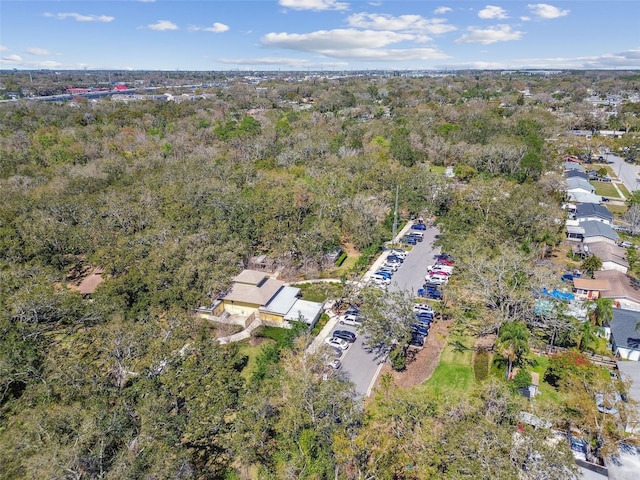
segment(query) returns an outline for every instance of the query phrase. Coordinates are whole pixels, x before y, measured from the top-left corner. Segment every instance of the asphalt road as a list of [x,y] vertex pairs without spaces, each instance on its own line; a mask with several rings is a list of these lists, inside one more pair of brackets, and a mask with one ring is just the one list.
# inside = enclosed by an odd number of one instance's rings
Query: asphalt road
[[[355,327],[344,325],[337,323],[334,329],[348,330],[357,334],[358,338],[342,356],[342,371],[349,376],[350,380],[354,382],[356,391],[359,395],[366,396],[368,395],[386,358],[377,358],[375,353],[368,351],[364,345],[364,337],[357,332]],[[440,252],[438,248],[433,248],[433,242],[439,232],[435,227],[428,227],[424,234],[424,240],[417,243],[399,268],[394,274],[389,289],[394,291],[405,290],[411,290],[415,292],[423,285],[428,265],[435,263],[434,256]],[[380,258],[375,261],[372,270],[374,270],[387,257],[387,252],[383,252]]]
[[624,159],[614,154],[609,153],[604,155],[605,159],[609,164],[615,173],[625,186],[630,192],[640,189],[640,178],[638,174],[640,171],[640,166],[634,164],[630,164],[624,161]]

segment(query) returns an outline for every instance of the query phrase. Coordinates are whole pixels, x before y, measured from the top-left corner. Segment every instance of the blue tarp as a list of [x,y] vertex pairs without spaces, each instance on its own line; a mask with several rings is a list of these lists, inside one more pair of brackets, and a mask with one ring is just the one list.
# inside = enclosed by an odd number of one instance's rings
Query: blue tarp
[[568,292],[564,292],[556,289],[549,291],[545,288],[542,289],[542,294],[554,298],[558,300],[567,301],[571,301],[575,299],[575,294]]

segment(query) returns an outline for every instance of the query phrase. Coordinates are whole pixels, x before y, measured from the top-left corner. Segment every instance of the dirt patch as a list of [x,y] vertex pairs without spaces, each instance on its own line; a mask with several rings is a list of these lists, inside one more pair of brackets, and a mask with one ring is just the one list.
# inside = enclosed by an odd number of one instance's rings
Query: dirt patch
[[352,243],[347,242],[342,245],[342,247],[344,252],[350,257],[356,257],[360,255],[360,251],[357,250]]
[[481,350],[491,350],[494,346],[497,338],[497,334],[490,334],[481,336],[476,339],[475,348],[476,351]]
[[418,385],[429,379],[439,362],[440,355],[447,342],[451,321],[437,321],[432,324],[425,344],[422,349],[410,349],[407,361],[407,366],[405,370],[401,372],[394,371],[388,363],[385,363],[376,382],[376,388],[382,375],[389,372],[393,377],[396,386],[406,388]]

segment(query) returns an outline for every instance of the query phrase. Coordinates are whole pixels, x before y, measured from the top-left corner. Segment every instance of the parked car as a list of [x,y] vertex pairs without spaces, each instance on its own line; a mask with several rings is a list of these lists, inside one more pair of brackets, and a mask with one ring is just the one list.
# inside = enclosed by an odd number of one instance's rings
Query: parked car
[[419,231],[415,231],[407,234],[407,235],[415,238],[418,242],[422,242],[424,238],[424,233]]
[[633,247],[633,243],[632,243],[628,241],[623,241],[618,244],[621,247],[625,248],[629,248]]
[[432,306],[428,304],[421,303],[419,304],[415,304],[413,308],[415,313],[416,312],[433,312],[433,308]]
[[409,245],[417,245],[417,241],[416,237],[406,235],[402,238],[402,242]]
[[345,340],[338,338],[334,337],[330,337],[325,339],[325,343],[330,346],[333,347],[338,348],[342,350],[346,350],[348,349],[350,344]]
[[414,332],[422,336],[427,336],[429,331],[428,328],[423,325],[418,324],[414,324],[410,326],[413,333]]
[[442,259],[438,259],[435,264],[436,265],[454,266],[455,265],[455,261],[443,258]]
[[378,270],[374,273],[374,277],[376,275],[381,276],[385,278],[390,279],[392,278],[392,273],[387,271],[379,270]]
[[362,320],[359,315],[359,311],[348,310],[345,314],[339,317],[339,323],[346,325],[359,325]]
[[422,298],[430,299],[435,300],[440,300],[443,298],[443,294],[439,291],[438,290],[426,289],[419,289],[418,292],[418,296]]
[[400,257],[392,256],[388,256],[386,260],[386,263],[390,263],[401,264],[405,261]]
[[440,253],[442,254],[439,254],[434,257],[438,262],[444,260],[450,261],[451,262],[455,262],[455,261],[454,257],[449,254],[444,253]]
[[421,335],[416,333],[412,333],[412,336],[410,342],[409,340],[409,345],[421,348],[424,346],[425,338],[425,337]]
[[332,337],[342,339],[346,341],[351,343],[355,342],[356,338],[357,338],[356,334],[350,331],[346,330],[336,330],[332,332]]
[[454,269],[455,268],[451,265],[440,264],[436,264],[434,265],[430,265],[426,268],[429,272],[436,271],[446,272],[449,275],[453,273]]
[[394,249],[390,251],[390,254],[393,255],[398,256],[402,258],[406,258],[408,255],[410,253],[402,249]]
[[334,358],[336,359],[334,359],[327,361],[326,365],[331,368],[335,370],[337,370],[341,368],[342,364],[340,359]]
[[427,226],[423,223],[416,223],[411,226],[411,229],[416,230],[427,230]]
[[381,268],[388,268],[394,271],[397,271],[400,265],[400,263],[386,262],[386,261],[382,264]]
[[373,283],[382,285],[387,286],[391,284],[391,279],[378,274],[373,274],[375,275],[372,275],[371,279]]
[[376,271],[379,272],[386,273],[390,275],[393,275],[395,272],[397,270],[389,266],[382,266]]
[[440,285],[444,285],[449,282],[448,281],[448,277],[445,275],[432,275],[428,276],[427,281],[432,284]]

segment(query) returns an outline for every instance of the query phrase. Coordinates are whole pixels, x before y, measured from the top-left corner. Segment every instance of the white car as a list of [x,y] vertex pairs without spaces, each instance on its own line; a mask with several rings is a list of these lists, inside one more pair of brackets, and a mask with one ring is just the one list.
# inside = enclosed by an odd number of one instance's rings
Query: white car
[[348,349],[350,344],[346,341],[335,337],[330,337],[325,339],[325,343],[330,346],[341,349],[342,350],[346,350]]
[[426,281],[433,284],[440,285],[444,285],[449,282],[448,281],[448,277],[447,276],[437,275],[427,275],[426,277]]
[[427,267],[428,272],[435,271],[440,271],[444,272],[448,274],[452,274],[454,270],[454,266],[442,265],[431,265]]
[[397,263],[385,262],[382,264],[382,268],[388,268],[394,270],[392,271],[397,271],[400,265],[400,263]]
[[377,274],[373,274],[370,279],[375,283],[377,283],[385,285],[390,285],[391,283],[391,279],[381,275]]
[[409,253],[403,250],[391,250],[389,254],[392,255],[394,255],[403,258],[403,259],[407,257],[408,254]]
[[433,309],[431,305],[427,304],[415,304],[413,308],[414,312],[418,313],[419,312],[425,312],[432,313]]

